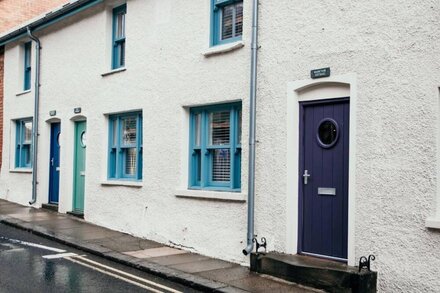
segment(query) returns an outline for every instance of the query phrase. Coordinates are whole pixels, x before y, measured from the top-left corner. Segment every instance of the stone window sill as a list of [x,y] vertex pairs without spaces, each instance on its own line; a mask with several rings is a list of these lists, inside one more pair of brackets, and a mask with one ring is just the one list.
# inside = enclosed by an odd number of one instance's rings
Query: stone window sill
[[109,181],[104,181],[100,184],[103,186],[122,186],[127,187],[142,188],[143,186],[143,182],[137,181],[119,181],[107,180]]
[[101,74],[102,77],[104,77],[118,73],[126,71],[126,68],[124,67],[115,69],[112,70]]
[[425,226],[426,228],[435,229],[440,229],[440,218],[428,218],[426,221]]
[[23,91],[16,94],[16,96],[19,96],[27,94],[31,92],[31,90],[25,90],[27,91]]
[[32,169],[13,169],[8,171],[11,173],[19,173],[30,174],[32,173]]
[[219,191],[199,190],[175,190],[175,196],[181,198],[187,198],[207,200],[223,201],[236,202],[240,202],[242,203],[246,202],[246,194],[238,192],[225,192]]
[[236,41],[238,42],[234,42],[221,45],[214,46],[207,49],[202,52],[202,53],[205,57],[209,57],[215,55],[222,54],[237,50],[245,46],[243,41]]

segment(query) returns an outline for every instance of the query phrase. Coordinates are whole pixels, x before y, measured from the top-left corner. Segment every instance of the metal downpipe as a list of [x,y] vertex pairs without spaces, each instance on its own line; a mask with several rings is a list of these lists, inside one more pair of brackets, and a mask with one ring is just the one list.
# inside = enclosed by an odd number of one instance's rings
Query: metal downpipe
[[256,105],[257,83],[257,71],[258,49],[258,10],[259,0],[253,0],[252,19],[252,23],[251,66],[250,93],[250,113],[249,136],[249,161],[248,184],[248,217],[247,240],[247,247],[243,250],[243,254],[247,255],[252,252],[254,244],[253,242],[254,234],[254,222],[255,190],[255,160],[256,126]]
[[37,160],[38,148],[38,127],[39,105],[40,81],[40,52],[41,50],[40,41],[37,37],[33,35],[29,27],[27,27],[27,33],[30,39],[36,43],[35,56],[36,54],[35,61],[36,67],[34,91],[35,95],[34,100],[34,112],[32,130],[32,200],[28,203],[32,205],[36,202],[37,198],[37,166],[38,158]]

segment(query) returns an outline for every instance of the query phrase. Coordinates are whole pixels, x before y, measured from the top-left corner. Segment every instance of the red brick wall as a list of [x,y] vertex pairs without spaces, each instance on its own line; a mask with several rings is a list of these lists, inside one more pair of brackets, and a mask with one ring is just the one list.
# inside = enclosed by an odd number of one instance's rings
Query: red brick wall
[[37,16],[58,7],[63,4],[69,2],[68,0],[0,0],[0,34],[13,28],[20,24]]

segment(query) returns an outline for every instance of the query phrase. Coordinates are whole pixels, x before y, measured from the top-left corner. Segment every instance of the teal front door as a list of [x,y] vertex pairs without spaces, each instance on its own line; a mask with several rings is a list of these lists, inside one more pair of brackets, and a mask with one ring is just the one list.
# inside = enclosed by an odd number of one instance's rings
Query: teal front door
[[85,183],[85,174],[86,152],[86,121],[80,122],[75,122],[75,135],[74,158],[74,173],[73,196],[73,213],[83,214],[84,210]]

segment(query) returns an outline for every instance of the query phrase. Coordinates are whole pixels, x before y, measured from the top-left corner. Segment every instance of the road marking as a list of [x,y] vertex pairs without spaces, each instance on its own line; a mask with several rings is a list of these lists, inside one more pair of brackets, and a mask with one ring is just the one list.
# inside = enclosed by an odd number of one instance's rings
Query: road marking
[[49,255],[41,256],[46,259],[56,259],[70,257],[77,256],[77,254],[75,253],[62,253],[58,254]]
[[103,273],[125,281],[138,286],[149,290],[153,290],[155,292],[162,292],[164,291],[159,291],[155,289],[142,284],[140,283],[144,283],[169,292],[176,293],[180,293],[182,292],[174,289],[152,281],[125,272],[105,265],[86,258],[81,256],[75,256],[73,257],[67,257],[67,259]]
[[59,249],[47,246],[29,242],[22,241],[20,240],[12,239],[4,237],[0,237],[0,239],[4,239],[8,241],[16,244],[20,244],[26,246],[38,248],[55,252],[59,253],[63,253],[67,251],[65,250]]

